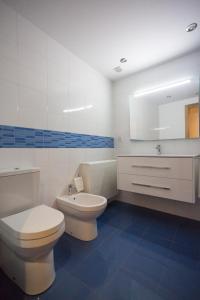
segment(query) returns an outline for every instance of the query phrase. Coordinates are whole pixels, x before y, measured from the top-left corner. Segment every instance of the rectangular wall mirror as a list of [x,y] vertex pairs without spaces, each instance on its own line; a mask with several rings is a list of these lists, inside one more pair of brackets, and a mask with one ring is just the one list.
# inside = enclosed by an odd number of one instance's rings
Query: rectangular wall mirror
[[193,75],[193,76],[182,78],[180,77],[176,80],[168,80],[143,90],[137,90],[134,94],[130,96],[130,139],[137,140],[154,140],[177,139],[194,139],[199,138],[200,109],[199,100],[199,75]]

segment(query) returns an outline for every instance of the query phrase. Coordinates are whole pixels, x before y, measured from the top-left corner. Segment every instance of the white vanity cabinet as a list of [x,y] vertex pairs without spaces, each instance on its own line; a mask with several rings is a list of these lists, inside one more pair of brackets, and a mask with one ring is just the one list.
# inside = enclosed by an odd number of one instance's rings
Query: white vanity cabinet
[[199,156],[118,156],[117,161],[117,181],[118,189],[131,192],[165,198],[180,201],[191,203],[195,203],[197,197],[198,185],[199,161]]

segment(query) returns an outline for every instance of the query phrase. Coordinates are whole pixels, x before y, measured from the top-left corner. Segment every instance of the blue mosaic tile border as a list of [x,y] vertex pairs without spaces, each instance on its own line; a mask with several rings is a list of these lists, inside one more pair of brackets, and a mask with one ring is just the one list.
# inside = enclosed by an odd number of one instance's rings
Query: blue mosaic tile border
[[36,129],[12,126],[0,125],[0,148],[114,148],[114,140],[112,137],[108,137],[91,135],[57,131]]

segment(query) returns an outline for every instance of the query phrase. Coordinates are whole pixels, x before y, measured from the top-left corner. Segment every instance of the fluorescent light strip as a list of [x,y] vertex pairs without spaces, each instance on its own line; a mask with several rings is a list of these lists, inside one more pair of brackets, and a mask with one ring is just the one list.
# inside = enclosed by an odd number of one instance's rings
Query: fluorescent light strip
[[84,110],[89,109],[93,107],[93,105],[86,105],[88,106],[77,107],[79,108],[67,109],[63,110],[64,113],[75,112],[81,111]]
[[139,91],[135,92],[134,97],[139,97],[145,95],[151,94],[156,92],[168,89],[179,86],[190,83],[191,81],[191,79],[186,79],[184,80],[178,81],[169,83],[165,85],[161,85],[156,87],[141,91]]
[[153,128],[152,130],[156,131],[165,130],[171,128],[168,126],[166,127],[161,127]]

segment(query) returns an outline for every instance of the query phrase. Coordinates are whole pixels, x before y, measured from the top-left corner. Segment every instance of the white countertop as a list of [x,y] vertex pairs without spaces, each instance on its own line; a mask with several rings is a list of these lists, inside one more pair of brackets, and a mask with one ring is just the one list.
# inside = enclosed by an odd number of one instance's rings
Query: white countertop
[[121,155],[117,155],[117,157],[172,157],[177,158],[175,157],[182,158],[200,158],[200,154],[196,155],[186,155],[182,154],[184,155],[179,154],[181,155],[175,154],[159,154],[161,155],[153,154],[119,154]]

